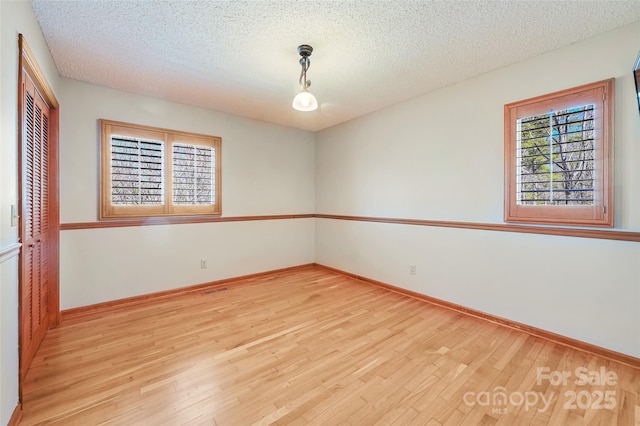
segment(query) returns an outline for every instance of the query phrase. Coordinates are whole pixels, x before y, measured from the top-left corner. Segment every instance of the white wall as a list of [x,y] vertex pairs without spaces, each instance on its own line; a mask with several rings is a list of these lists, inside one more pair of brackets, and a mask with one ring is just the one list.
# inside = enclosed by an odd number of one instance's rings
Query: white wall
[[[314,228],[313,219],[282,220],[158,226],[66,231],[62,233],[61,250],[63,254],[61,261],[61,308],[65,309],[113,300],[227,278],[314,262]],[[200,259],[207,259],[207,269],[200,269]]]
[[[97,222],[98,178],[98,119],[103,118],[222,137],[222,216],[305,214],[314,213],[314,135],[308,132],[252,120],[204,109],[114,90],[64,78],[61,93],[60,163],[61,169],[61,223]],[[65,309],[232,277],[314,262],[314,218],[304,219],[156,226],[129,228],[61,231],[61,308]],[[208,269],[200,269],[200,259],[207,259]]]
[[18,402],[18,379],[19,367],[18,344],[18,258],[17,256],[0,263],[0,425],[6,425]]
[[[18,228],[11,225],[11,205],[18,203],[17,180],[17,102],[18,34],[22,33],[25,37],[55,94],[58,95],[58,75],[48,49],[34,15],[30,2],[16,2],[0,1],[0,113],[1,117],[0,128],[0,250],[10,246],[18,241]],[[0,263],[0,425],[6,424],[18,402],[18,318],[17,314],[18,294],[18,258],[14,257]]]
[[[640,21],[616,30],[402,103],[324,131],[316,135],[316,213],[492,223],[503,223],[503,106],[507,103],[604,79],[616,77],[615,128],[615,219],[618,230],[640,231],[640,127],[631,69],[639,51]],[[550,236],[316,219],[316,262],[324,264],[634,356],[640,357],[640,243]],[[409,265],[417,265],[416,276],[409,275]]]

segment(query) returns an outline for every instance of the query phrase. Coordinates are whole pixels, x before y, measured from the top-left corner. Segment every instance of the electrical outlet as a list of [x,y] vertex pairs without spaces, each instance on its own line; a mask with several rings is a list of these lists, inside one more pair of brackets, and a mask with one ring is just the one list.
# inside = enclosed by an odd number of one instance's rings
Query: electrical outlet
[[410,265],[410,269],[409,274],[412,275],[416,275],[416,265]]
[[206,269],[207,267],[207,260],[201,259],[200,264],[201,269]]

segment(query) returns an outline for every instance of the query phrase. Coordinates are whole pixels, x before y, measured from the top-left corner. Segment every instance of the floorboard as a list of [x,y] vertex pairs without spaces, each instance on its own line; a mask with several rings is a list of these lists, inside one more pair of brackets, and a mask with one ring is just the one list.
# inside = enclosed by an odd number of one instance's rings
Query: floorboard
[[[115,307],[65,318],[60,327],[49,331],[25,380],[22,425],[58,424],[63,425],[340,425],[640,425],[640,372],[630,367],[486,321],[461,314],[374,286],[322,268],[308,268],[232,282],[222,291],[185,294],[128,307]],[[586,373],[614,372],[617,382],[580,384],[575,369],[584,368]],[[538,368],[547,368],[549,374],[569,374],[565,383],[553,383],[541,377]]]

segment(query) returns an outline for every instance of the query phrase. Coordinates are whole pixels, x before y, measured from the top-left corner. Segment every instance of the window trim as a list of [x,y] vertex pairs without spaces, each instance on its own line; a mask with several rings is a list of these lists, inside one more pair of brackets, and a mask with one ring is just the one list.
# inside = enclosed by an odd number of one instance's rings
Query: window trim
[[[504,105],[504,174],[504,222],[550,225],[614,227],[614,197],[613,148],[615,79],[612,78]],[[552,110],[560,110],[575,106],[580,102],[589,102],[595,104],[595,160],[594,204],[589,206],[534,206],[517,204],[517,122],[519,118],[546,113]]]
[[[99,119],[100,135],[100,171],[99,220],[188,216],[218,216],[222,215],[221,196],[221,137],[153,127],[110,120]],[[119,133],[125,136],[129,136],[161,140],[164,144],[164,204],[160,205],[140,206],[128,206],[112,205],[111,200],[112,181],[111,176],[111,136],[115,133]],[[172,147],[174,142],[214,147],[215,153],[215,180],[214,184],[215,196],[213,205],[174,205],[172,192],[173,180],[172,170],[173,166],[173,151]]]

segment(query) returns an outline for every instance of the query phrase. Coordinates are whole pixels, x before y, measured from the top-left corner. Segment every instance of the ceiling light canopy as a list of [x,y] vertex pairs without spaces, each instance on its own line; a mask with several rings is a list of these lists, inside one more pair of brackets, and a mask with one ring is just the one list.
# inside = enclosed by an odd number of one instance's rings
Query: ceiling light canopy
[[292,105],[294,109],[301,111],[312,111],[318,109],[318,104],[315,96],[308,91],[308,88],[311,84],[310,80],[307,80],[307,71],[310,66],[310,57],[313,50],[312,46],[303,44],[303,45],[298,46],[298,51],[301,57],[299,61],[301,68],[301,72],[299,80],[299,83],[302,87],[301,91],[294,97]]

